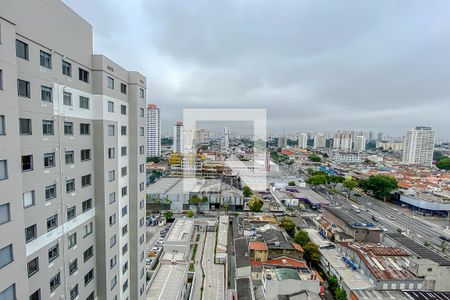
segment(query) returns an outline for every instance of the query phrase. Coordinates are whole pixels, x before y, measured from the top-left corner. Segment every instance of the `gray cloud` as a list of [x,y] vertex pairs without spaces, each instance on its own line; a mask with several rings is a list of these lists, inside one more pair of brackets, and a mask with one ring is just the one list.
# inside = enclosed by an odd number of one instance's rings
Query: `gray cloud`
[[161,107],[165,132],[170,133],[173,122],[182,117],[182,108],[189,107],[263,107],[268,109],[270,132],[297,132],[310,130],[351,129],[382,131],[398,136],[411,127],[420,124],[434,126],[440,137],[450,138],[450,123],[448,113],[450,106],[450,17],[450,2],[446,1],[347,1],[264,1],[256,0],[240,1],[178,0],[86,1],[64,0],[94,26],[94,44],[96,52],[103,53],[128,68],[139,70],[149,78],[149,102],[157,103]]

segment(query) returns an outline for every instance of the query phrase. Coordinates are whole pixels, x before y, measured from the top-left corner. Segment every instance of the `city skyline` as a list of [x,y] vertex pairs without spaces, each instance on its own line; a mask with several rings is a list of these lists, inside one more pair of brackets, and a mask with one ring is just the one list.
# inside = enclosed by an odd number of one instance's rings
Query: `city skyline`
[[[450,131],[446,114],[450,92],[446,79],[450,71],[446,64],[450,23],[445,12],[449,10],[450,2],[436,1],[432,5],[422,2],[413,2],[405,6],[388,1],[371,4],[354,1],[343,3],[328,3],[326,10],[307,0],[296,3],[249,2],[245,4],[229,1],[218,6],[201,1],[169,3],[165,1],[107,2],[96,1],[82,2],[66,0],[67,4],[94,25],[94,48],[96,52],[107,53],[113,60],[120,61],[129,69],[140,69],[149,80],[151,92],[149,101],[161,107],[164,133],[170,133],[174,122],[182,119],[182,108],[243,107],[268,108],[268,131],[273,132],[295,132],[346,128],[351,129],[381,131],[393,136],[401,136],[410,128],[421,124],[435,128],[438,138],[450,139]],[[121,49],[124,44],[134,51],[132,56]],[[104,14],[98,15],[98,10],[105,10]]]

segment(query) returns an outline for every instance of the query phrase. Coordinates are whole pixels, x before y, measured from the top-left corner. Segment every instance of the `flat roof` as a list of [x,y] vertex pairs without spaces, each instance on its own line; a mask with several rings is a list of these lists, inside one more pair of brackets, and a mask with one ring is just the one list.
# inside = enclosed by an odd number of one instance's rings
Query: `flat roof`
[[188,242],[188,240],[193,229],[194,221],[193,219],[187,218],[177,218],[173,224],[172,225],[169,233],[165,241],[166,242]]
[[404,292],[408,297],[408,299],[421,300],[439,299],[440,300],[450,300],[450,292],[446,292],[426,291],[404,291]]
[[219,218],[219,222],[217,238],[217,243],[216,252],[220,252],[225,253],[227,252],[228,238],[229,218],[228,216],[220,216]]
[[242,238],[236,238],[234,241],[234,248],[236,264],[236,268],[238,268],[250,266],[250,261],[248,245],[247,239],[244,237],[240,237]]
[[401,300],[411,300],[401,291],[397,291],[393,290],[389,291],[375,290],[359,290],[355,291],[352,291],[356,296],[357,299],[366,300],[378,300],[382,299]]
[[180,264],[162,263],[153,275],[152,279],[150,283],[150,287],[147,293],[146,300],[179,300],[179,295],[184,287],[185,283],[183,279],[187,273],[188,267],[186,263]]
[[236,279],[236,284],[237,300],[252,300],[252,294],[251,290],[250,279],[248,278],[238,278],[240,279]]
[[418,257],[428,259],[442,266],[450,266],[450,260],[444,257],[429,249],[423,245],[419,244],[408,237],[402,234],[398,233],[388,233],[387,235],[398,243],[404,247],[408,249]]
[[230,185],[224,182],[220,179],[209,179],[189,178],[185,178],[163,177],[149,186],[147,189],[147,194],[158,194],[162,195],[167,194],[174,194],[197,193],[203,192],[210,193],[214,193],[225,192],[226,195],[233,195],[237,194],[241,195],[243,192]]
[[343,221],[348,225],[354,228],[365,228],[371,230],[376,230],[381,231],[381,229],[371,222],[359,216],[358,214],[346,209],[342,207],[327,207],[323,209],[328,211]]

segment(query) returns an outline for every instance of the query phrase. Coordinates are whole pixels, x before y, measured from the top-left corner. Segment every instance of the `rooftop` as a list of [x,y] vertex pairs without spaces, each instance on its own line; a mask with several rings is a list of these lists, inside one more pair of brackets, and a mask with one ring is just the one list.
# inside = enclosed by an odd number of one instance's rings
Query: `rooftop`
[[250,250],[263,251],[267,251],[268,249],[266,243],[263,241],[251,241],[249,244],[249,248]]
[[225,253],[227,252],[228,236],[229,221],[229,217],[227,216],[220,216],[219,220],[218,233],[217,243],[216,252],[220,252]]
[[245,237],[241,237],[234,240],[234,244],[235,252],[236,268],[239,268],[246,267],[250,266],[249,254],[248,245],[247,239]]
[[251,283],[249,278],[238,278],[240,279],[236,279],[236,284],[237,300],[253,300],[251,288]]
[[311,272],[307,267],[306,270],[297,269],[286,267],[278,267],[276,268],[263,268],[263,276],[268,280],[276,281],[291,280],[305,281],[312,280],[322,280],[315,272]]
[[165,241],[168,242],[188,242],[189,238],[192,231],[193,230],[194,220],[189,218],[177,218],[173,224]]
[[406,300],[410,299],[402,292],[393,290],[389,291],[385,291],[379,290],[381,291],[373,290],[358,290],[352,292],[356,295],[356,299],[367,300],[378,300],[382,299],[401,300]]
[[349,226],[355,228],[365,228],[371,230],[380,230],[378,231],[382,230],[372,223],[362,218],[353,212],[342,207],[327,207],[323,209],[327,211],[328,211],[335,216],[340,219],[344,222]]
[[258,266],[262,265],[267,266],[282,267],[286,267],[303,269],[308,270],[308,267],[305,261],[302,261],[285,256],[284,256],[279,257],[274,259],[270,259],[264,262],[257,261],[251,258],[251,262],[252,266]]
[[167,300],[175,300],[179,299],[179,295],[184,287],[183,286],[185,283],[183,279],[187,272],[188,268],[187,264],[180,264],[162,263],[153,275],[153,276],[150,282],[150,287],[148,290],[146,300],[158,300],[162,299]]

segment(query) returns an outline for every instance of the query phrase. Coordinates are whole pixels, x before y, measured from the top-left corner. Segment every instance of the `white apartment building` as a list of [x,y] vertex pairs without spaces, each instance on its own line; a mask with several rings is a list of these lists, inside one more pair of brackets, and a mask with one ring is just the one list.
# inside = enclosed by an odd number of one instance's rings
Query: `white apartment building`
[[355,139],[354,144],[354,148],[352,148],[356,151],[365,151],[366,149],[366,139],[365,137],[360,135],[361,136],[356,136]]
[[334,134],[333,139],[333,147],[334,149],[343,150],[350,150],[352,149],[353,141],[352,134],[351,132],[347,132],[343,131],[345,132],[338,132]]
[[307,134],[303,133],[301,133],[300,135],[299,133],[298,140],[298,148],[305,149],[307,148],[307,142],[308,138]]
[[173,142],[172,151],[178,153],[182,153],[184,149],[184,127],[182,122],[179,121],[175,123],[174,129]]
[[320,133],[316,133],[314,137],[314,142],[313,147],[314,149],[325,148],[326,146],[326,140],[324,135]]
[[148,104],[147,109],[147,157],[161,156],[161,124],[160,109],[154,104]]
[[423,126],[417,126],[411,130],[407,131],[404,141],[403,162],[409,164],[415,164],[427,166],[431,166],[433,158],[434,147],[435,143],[435,131],[431,127]]
[[92,300],[121,299],[145,299],[145,128],[146,78],[139,73],[125,69],[103,55],[93,55],[92,26],[59,0],[15,0],[0,1],[0,299],[29,299],[33,300],[70,299]]

